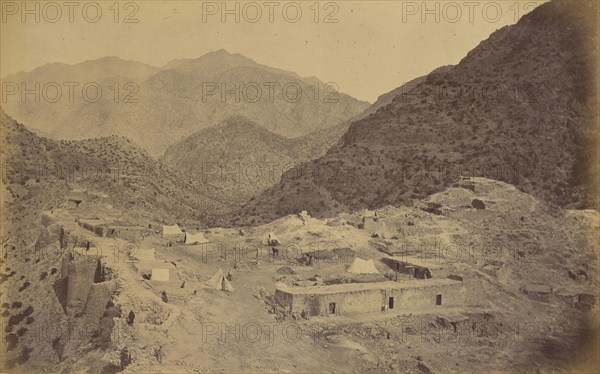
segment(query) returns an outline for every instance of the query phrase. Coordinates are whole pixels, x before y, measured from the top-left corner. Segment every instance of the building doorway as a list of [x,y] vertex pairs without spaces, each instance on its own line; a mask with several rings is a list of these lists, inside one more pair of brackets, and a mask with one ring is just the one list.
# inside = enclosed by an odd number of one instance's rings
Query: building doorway
[[437,294],[436,297],[436,305],[442,305],[442,294]]
[[394,297],[389,297],[388,302],[388,308],[390,309],[394,309]]
[[335,316],[336,310],[336,303],[334,302],[330,302],[329,305],[329,314],[334,314]]

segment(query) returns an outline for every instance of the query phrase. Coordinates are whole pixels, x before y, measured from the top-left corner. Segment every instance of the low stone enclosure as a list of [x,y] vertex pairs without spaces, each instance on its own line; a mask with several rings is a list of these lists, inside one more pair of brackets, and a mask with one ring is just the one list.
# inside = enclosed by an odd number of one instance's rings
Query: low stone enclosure
[[119,238],[133,242],[140,242],[149,230],[139,227],[135,227],[110,223],[100,219],[80,219],[78,222],[81,227],[93,233],[98,236],[103,237]]
[[552,293],[552,289],[549,285],[535,284],[528,284],[522,287],[521,286],[521,291],[526,294],[529,298],[540,301],[544,302],[548,302]]
[[597,295],[590,290],[578,288],[562,288],[554,290],[550,286],[541,284],[527,284],[521,287],[521,291],[531,299],[546,303],[556,301],[565,303],[571,307],[577,309],[584,311],[592,310],[597,303]]
[[346,316],[364,313],[399,311],[416,307],[445,306],[456,306],[465,304],[466,290],[461,281],[450,279],[429,279],[398,282],[355,283],[324,286],[298,287],[280,287],[275,290],[274,298],[276,302],[291,314],[313,316],[320,316],[339,315]]
[[438,262],[422,260],[416,257],[402,256],[391,256],[382,258],[382,262],[384,263],[397,272],[407,274],[416,279],[445,278],[449,276],[450,274],[447,268]]

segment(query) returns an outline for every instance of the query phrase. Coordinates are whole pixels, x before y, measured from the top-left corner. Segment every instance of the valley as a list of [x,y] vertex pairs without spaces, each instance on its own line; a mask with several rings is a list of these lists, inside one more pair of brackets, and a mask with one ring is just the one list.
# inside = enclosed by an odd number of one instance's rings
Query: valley
[[[301,34],[302,22],[272,25],[268,40],[295,41],[284,51],[256,45],[257,61],[230,48],[205,51],[226,36],[246,52],[245,40],[263,25],[212,23],[197,52],[180,28],[190,16],[205,20],[194,2],[145,2],[140,25],[79,25],[82,39],[125,27],[120,37],[94,47],[116,52],[105,57],[65,47],[65,63],[53,62],[3,77],[0,116],[1,198],[0,258],[0,372],[5,373],[504,373],[594,373],[600,369],[598,280],[600,219],[598,193],[598,3],[585,0],[552,0],[538,4],[511,24],[501,25],[453,65],[443,58],[465,35],[439,34],[447,50],[436,49],[438,35],[426,35],[418,25],[399,24],[394,35],[356,1],[338,15],[349,24],[309,22],[314,34]],[[331,64],[347,77],[346,87],[372,88],[372,80],[396,82],[415,61],[394,59],[396,46],[410,50],[411,43],[432,45],[426,53],[409,57],[428,67],[429,54],[440,54],[438,67],[415,75],[367,102],[342,92],[338,83],[276,67],[282,54],[308,54],[306,72]],[[48,25],[23,23],[29,41]],[[115,55],[139,50],[136,42],[145,46],[138,61]],[[339,53],[339,62],[324,58],[323,44]],[[390,54],[386,62],[374,64],[378,52]],[[153,36],[151,49],[136,27]],[[474,25],[459,25],[464,34],[477,31]],[[341,58],[348,47],[355,51],[353,58]],[[370,36],[367,47],[358,36]]]

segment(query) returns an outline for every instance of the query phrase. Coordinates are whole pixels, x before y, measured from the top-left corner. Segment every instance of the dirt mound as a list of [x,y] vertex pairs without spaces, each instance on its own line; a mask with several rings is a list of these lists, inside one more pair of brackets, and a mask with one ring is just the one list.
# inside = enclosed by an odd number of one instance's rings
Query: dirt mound
[[284,274],[293,275],[297,273],[291,268],[292,267],[287,266],[282,266],[284,267],[281,267],[276,271],[280,274]]

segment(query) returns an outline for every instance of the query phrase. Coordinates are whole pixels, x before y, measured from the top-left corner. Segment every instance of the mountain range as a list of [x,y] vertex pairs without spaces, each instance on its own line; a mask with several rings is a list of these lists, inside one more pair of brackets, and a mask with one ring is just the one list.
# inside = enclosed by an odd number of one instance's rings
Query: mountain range
[[[379,109],[392,103],[393,98],[403,93],[425,80],[427,76],[421,76],[381,96],[371,105],[350,120],[331,126],[316,130],[303,136],[291,139],[273,133],[257,123],[241,115],[234,115],[215,125],[197,132],[184,138],[170,146],[160,160],[175,169],[218,187],[228,192],[228,199],[241,202],[250,198],[279,182],[284,173],[293,167],[321,157],[334,145],[339,142],[348,129],[351,122],[365,118]],[[431,73],[443,72],[451,67],[445,66],[437,69]]]
[[[294,73],[260,64],[242,55],[219,50],[194,59],[180,59],[169,62],[162,69],[112,56],[73,65],[58,63],[47,64],[31,71],[9,75],[3,79],[7,94],[3,104],[5,111],[17,121],[24,123],[42,135],[58,139],[82,139],[113,134],[130,138],[156,158],[160,157],[169,145],[182,138],[204,128],[209,127],[233,115],[242,115],[279,135],[290,138],[303,136],[313,131],[336,125],[360,113],[368,106],[367,102],[360,101],[338,91],[337,85],[325,83],[313,77],[303,78]],[[24,92],[37,92],[37,96]]]
[[[542,5],[515,24],[498,30],[472,50],[456,66],[443,66],[379,97],[371,107],[339,93],[339,102],[325,105],[306,98],[297,102],[222,102],[219,94],[205,96],[201,85],[208,83],[271,82],[295,82],[306,90],[322,84],[317,78],[302,78],[293,73],[261,65],[246,57],[221,50],[195,59],[173,60],[161,69],[113,57],[73,65],[49,64],[28,73],[21,73],[9,78],[28,82],[42,81],[46,75],[73,81],[93,80],[108,85],[122,75],[141,82],[138,103],[127,106],[103,95],[99,103],[78,102],[74,112],[71,105],[42,103],[47,110],[42,110],[29,100],[5,105],[20,117],[29,117],[28,127],[45,126],[43,132],[50,137],[95,138],[87,141],[51,143],[70,146],[78,159],[85,143],[87,153],[123,138],[96,136],[114,134],[127,137],[149,169],[158,170],[151,175],[177,189],[176,195],[190,208],[179,217],[199,218],[203,225],[255,225],[307,209],[313,216],[328,216],[364,208],[376,209],[388,205],[406,205],[454,184],[461,177],[480,176],[509,182],[525,192],[569,208],[597,207],[598,165],[596,111],[598,100],[594,79],[598,53],[594,4],[558,0]],[[198,190],[209,191],[211,202],[193,196]],[[176,204],[177,198],[164,202],[164,207]],[[287,115],[288,122],[275,119]],[[56,141],[42,137],[46,143]],[[142,196],[155,194],[147,190]]]

